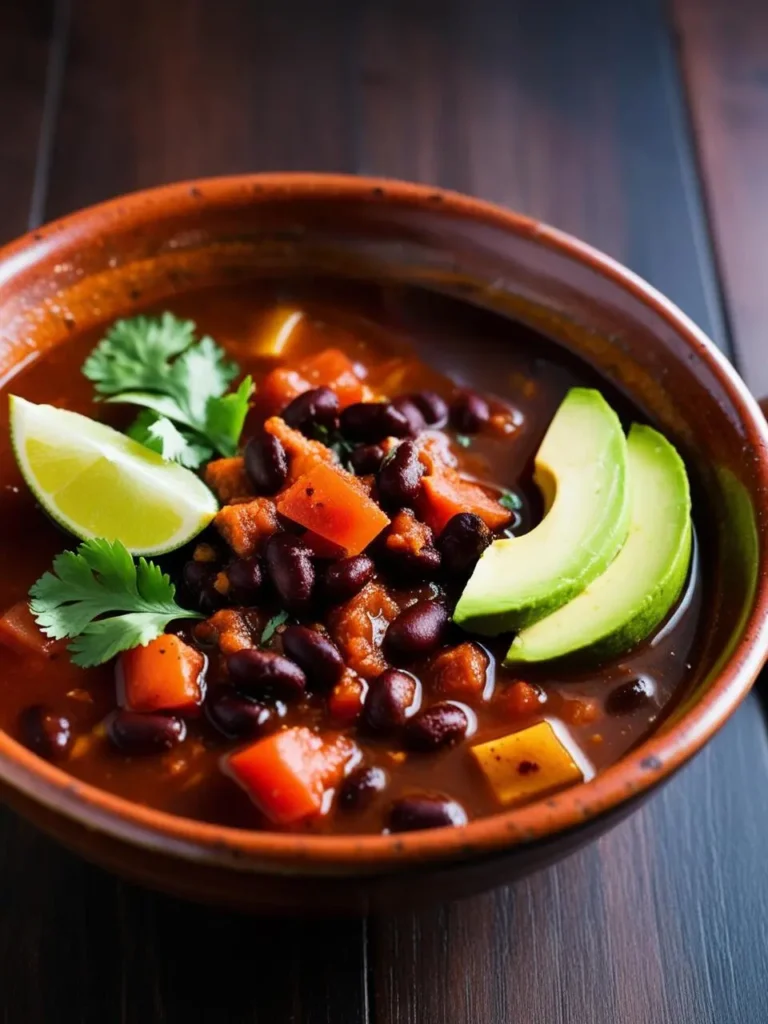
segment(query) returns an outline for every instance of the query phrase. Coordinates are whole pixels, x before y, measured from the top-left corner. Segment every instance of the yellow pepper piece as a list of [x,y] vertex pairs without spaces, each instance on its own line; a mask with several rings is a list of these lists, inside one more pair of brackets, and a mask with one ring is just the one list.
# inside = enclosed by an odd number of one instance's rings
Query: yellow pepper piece
[[587,768],[581,768],[548,721],[543,721],[537,724],[491,741],[472,747],[471,752],[486,777],[500,804],[507,806],[520,804],[567,785],[582,781],[589,772]]
[[304,314],[301,310],[286,306],[277,306],[265,316],[254,339],[249,344],[249,355],[272,356],[279,356],[283,354],[296,329],[304,318]]

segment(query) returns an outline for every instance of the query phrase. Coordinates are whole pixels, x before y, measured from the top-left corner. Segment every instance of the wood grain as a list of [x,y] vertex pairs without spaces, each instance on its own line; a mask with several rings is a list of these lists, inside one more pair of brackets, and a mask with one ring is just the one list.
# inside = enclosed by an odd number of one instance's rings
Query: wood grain
[[[357,171],[428,180],[480,194],[556,223],[624,260],[674,298],[724,346],[727,339],[680,83],[660,5],[655,2],[478,0],[294,0],[269,5],[240,0],[114,0],[74,0],[66,47],[67,59],[43,193],[48,217],[129,189],[194,175],[277,168]],[[259,922],[199,910],[125,885],[67,855],[9,815],[0,814],[0,1019],[8,1024],[207,1021],[415,1024],[749,1024],[768,1019],[766,986],[768,885],[763,852],[768,846],[768,746],[759,705],[751,698],[705,752],[641,811],[591,848],[518,886],[461,904],[369,922]],[[0,235],[17,231],[29,215],[30,179],[39,132],[29,82],[45,88],[47,51],[34,27],[47,24],[0,2],[0,93],[0,115],[25,110],[27,144],[14,159],[20,171],[0,162]]]
[[765,326],[768,321],[768,290],[765,285],[766,233],[765,227],[768,211],[768,10],[762,0],[675,0],[672,5],[688,95],[729,319],[741,370],[757,395],[768,395],[768,363],[765,358]]
[[45,118],[47,72],[54,34],[54,0],[29,0],[23,4],[0,0],[0,137],[2,141],[0,164],[0,237],[3,241],[28,229],[36,178],[35,171],[41,147],[41,139]]

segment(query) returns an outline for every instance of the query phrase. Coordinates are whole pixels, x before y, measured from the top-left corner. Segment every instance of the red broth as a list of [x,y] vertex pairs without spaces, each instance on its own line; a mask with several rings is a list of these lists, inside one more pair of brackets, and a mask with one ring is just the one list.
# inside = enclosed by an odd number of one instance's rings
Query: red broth
[[[575,384],[600,387],[628,423],[632,413],[590,370],[568,359],[550,342],[522,326],[435,295],[392,288],[317,283],[311,286],[242,285],[205,290],[175,298],[162,306],[196,321],[199,333],[212,335],[260,384],[281,360],[259,355],[257,341],[276,302],[289,303],[307,311],[282,360],[293,367],[310,355],[334,347],[365,369],[365,385],[391,395],[431,388],[449,398],[456,386],[474,388],[499,413],[498,430],[485,429],[468,439],[447,427],[448,442],[462,472],[493,486],[512,490],[520,500],[509,527],[514,535],[530,529],[541,516],[540,500],[532,481],[532,458],[566,390]],[[420,793],[442,794],[461,805],[469,819],[501,809],[467,748],[547,718],[565,731],[587,775],[610,766],[657,727],[689,680],[702,602],[697,560],[679,605],[650,641],[610,663],[591,669],[543,665],[514,674],[500,667],[509,637],[491,641],[475,638],[489,659],[483,695],[465,701],[471,734],[454,746],[430,754],[406,751],[397,736],[377,736],[331,719],[323,694],[280,706],[279,726],[303,725],[349,735],[358,746],[365,764],[385,771],[386,787],[359,810],[343,809],[331,793],[322,806],[326,813],[311,816],[290,827],[332,832],[378,832],[387,827],[389,809],[400,798]],[[127,756],[107,740],[104,729],[119,700],[114,664],[86,670],[73,666],[61,650],[49,658],[5,650],[0,678],[0,726],[23,741],[22,712],[39,703],[70,721],[76,739],[62,767],[76,777],[143,804],[190,817],[246,828],[274,827],[221,766],[222,757],[244,745],[215,729],[204,709],[186,717],[186,739],[164,755]],[[8,433],[7,402],[1,402],[0,478],[4,498],[0,515],[0,612],[22,600],[57,552],[76,544],[45,516],[26,487],[15,464]],[[79,368],[102,332],[85,332],[21,370],[3,389],[35,402],[56,404],[124,427],[133,413],[92,402],[92,386]],[[219,653],[188,624],[178,631],[189,643],[201,645],[209,660],[208,695],[222,682]],[[649,697],[616,714],[616,688],[642,679]],[[400,603],[431,594],[428,581],[411,584],[384,579],[384,585]],[[421,679],[424,707],[435,699],[428,658],[406,666]],[[161,561],[178,580],[195,544]],[[258,397],[242,440],[261,429],[264,410]],[[538,688],[542,699],[525,705],[531,691],[515,685],[521,680]],[[446,643],[450,647],[469,639],[456,631]],[[312,620],[328,621],[325,609]]]

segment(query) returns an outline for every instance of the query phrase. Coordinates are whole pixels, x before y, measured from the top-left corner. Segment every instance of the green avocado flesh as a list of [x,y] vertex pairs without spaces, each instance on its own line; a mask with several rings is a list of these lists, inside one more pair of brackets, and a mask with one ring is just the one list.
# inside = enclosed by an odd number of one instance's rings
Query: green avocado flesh
[[665,617],[678,598],[685,583],[691,558],[692,538],[689,485],[684,464],[672,445],[656,431],[646,426],[633,425],[629,434],[627,451],[631,517],[629,533],[625,544],[609,567],[566,605],[520,632],[510,647],[506,660],[507,664],[539,662],[581,652],[597,657],[608,657],[629,649],[648,636]]
[[545,499],[545,518],[532,531],[520,537],[495,541],[482,555],[456,607],[453,620],[468,631],[490,636],[526,627],[566,604],[607,568],[623,545],[629,529],[629,507],[626,462],[626,440],[618,417],[598,391],[576,387],[570,390],[556,413],[536,455],[534,478]]

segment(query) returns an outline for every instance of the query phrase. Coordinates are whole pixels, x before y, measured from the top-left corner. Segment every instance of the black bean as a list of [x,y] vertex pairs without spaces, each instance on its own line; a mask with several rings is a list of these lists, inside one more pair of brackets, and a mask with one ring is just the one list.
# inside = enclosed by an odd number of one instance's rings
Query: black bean
[[402,611],[389,626],[385,634],[383,648],[388,659],[395,663],[404,663],[429,654],[441,643],[449,618],[447,608],[440,602],[432,600],[422,600]]
[[339,806],[345,810],[352,811],[362,810],[369,806],[375,797],[385,789],[388,781],[386,772],[382,768],[375,766],[361,766],[352,772],[342,783],[339,789],[338,800]]
[[182,572],[183,588],[190,602],[197,608],[208,615],[225,604],[225,597],[215,589],[214,584],[219,568],[215,563],[207,562],[190,561],[184,564]]
[[274,708],[248,698],[237,692],[233,686],[219,685],[210,690],[205,703],[205,707],[208,717],[214,726],[228,738],[240,738],[247,739],[256,738],[267,733],[276,725],[278,718]]
[[493,539],[491,531],[478,515],[470,512],[457,513],[450,519],[439,536],[437,546],[442,556],[444,570],[451,575],[466,576],[471,572],[483,551],[489,546]]
[[389,402],[381,403],[355,403],[349,406],[340,415],[340,429],[348,440],[369,443],[376,443],[389,436],[406,437],[411,430],[406,416]]
[[421,412],[427,425],[434,428],[440,428],[448,422],[449,410],[448,405],[442,397],[433,391],[424,390],[408,396]]
[[290,658],[304,671],[311,689],[323,691],[328,691],[338,682],[344,672],[345,664],[341,654],[335,644],[326,636],[317,631],[301,625],[290,625],[281,634],[284,653]]
[[269,433],[260,438],[252,438],[247,442],[244,452],[245,471],[257,495],[271,496],[278,492],[286,481],[288,474],[288,457],[282,442],[276,437]]
[[300,611],[306,608],[312,598],[315,580],[315,570],[310,549],[298,538],[285,533],[277,533],[268,539],[264,549],[264,555],[267,572],[284,608],[290,611]]
[[130,755],[144,755],[159,754],[170,750],[185,739],[186,733],[186,725],[182,720],[174,716],[133,712],[126,709],[120,709],[112,717],[108,726],[107,733],[111,743],[123,753]]
[[463,391],[452,402],[450,412],[451,423],[455,429],[464,434],[477,433],[490,418],[490,410],[487,402],[479,395],[471,391]]
[[226,573],[230,588],[228,595],[239,603],[248,605],[256,603],[263,591],[265,579],[263,564],[257,556],[237,559],[228,566]]
[[420,693],[420,687],[417,679],[409,673],[394,669],[387,669],[371,682],[366,696],[362,714],[362,722],[369,731],[380,734],[392,733],[405,724],[409,713],[412,713]]
[[404,797],[394,802],[391,807],[388,818],[388,827],[391,832],[399,832],[451,826],[461,826],[467,824],[467,816],[462,806],[457,802],[446,797],[425,794]]
[[323,386],[305,392],[293,399],[281,413],[282,419],[291,427],[310,435],[314,427],[319,426],[328,429],[333,429],[338,425],[339,401],[337,396],[330,388]]
[[638,677],[617,687],[610,692],[605,702],[605,711],[612,716],[622,716],[627,715],[643,707],[652,701],[655,689],[652,681],[643,677]]
[[337,604],[348,600],[357,594],[373,577],[375,570],[374,564],[370,557],[364,554],[360,554],[332,563],[326,567],[320,582],[319,590],[322,598],[332,604]]
[[255,648],[241,650],[228,655],[227,660],[227,668],[233,684],[245,693],[258,697],[271,697],[288,700],[301,698],[306,688],[306,677],[301,668],[288,658],[274,652]]
[[401,396],[394,399],[391,404],[403,414],[408,422],[410,435],[416,436],[422,432],[426,427],[426,420],[420,409],[410,396]]
[[56,714],[41,704],[36,704],[25,709],[20,715],[19,728],[22,742],[37,755],[51,761],[64,759],[70,751],[74,738],[70,720],[64,716]]
[[428,752],[455,745],[463,739],[469,726],[467,714],[459,707],[449,702],[439,702],[421,711],[407,723],[404,734],[405,745],[413,751]]
[[401,442],[384,462],[379,471],[377,479],[378,494],[381,505],[386,508],[395,509],[411,504],[421,491],[421,479],[424,473],[424,466],[420,460],[418,449],[413,441],[408,440]]
[[356,475],[361,476],[377,473],[385,456],[384,450],[381,446],[377,445],[366,445],[355,448],[348,457],[348,461]]

